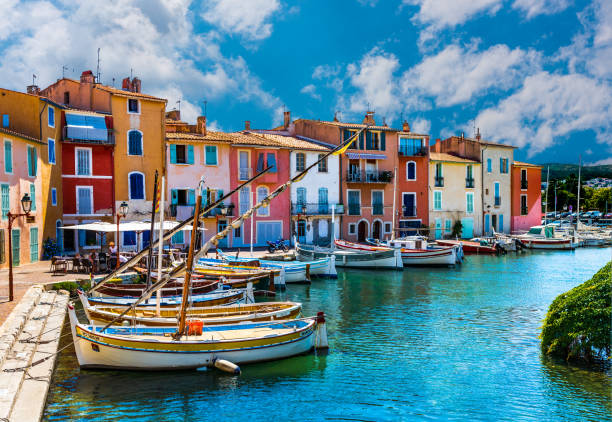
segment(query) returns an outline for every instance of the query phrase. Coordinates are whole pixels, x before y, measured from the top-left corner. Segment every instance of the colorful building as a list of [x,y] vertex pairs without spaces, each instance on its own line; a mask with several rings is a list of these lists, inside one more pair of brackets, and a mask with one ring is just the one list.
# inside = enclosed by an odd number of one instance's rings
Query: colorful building
[[462,223],[459,237],[468,239],[482,234],[482,211],[481,192],[482,186],[480,172],[481,164],[477,161],[445,153],[438,152],[441,144],[438,140],[430,152],[429,187],[430,192],[429,205],[430,237],[436,239],[452,237],[454,225],[458,222]]
[[[423,232],[424,236],[428,234],[427,228],[429,223],[429,136],[411,132],[409,123],[404,122],[402,129],[398,134],[398,168],[396,182],[397,200],[395,224],[396,234],[401,236],[415,234],[422,231],[417,228],[426,228]],[[401,230],[408,228],[412,230]]]
[[531,227],[541,224],[541,192],[540,188],[541,184],[541,166],[515,161],[512,166],[512,212],[511,229],[512,233],[519,233],[527,231]]
[[345,212],[342,217],[339,237],[354,241],[363,241],[370,237],[381,239],[391,237],[393,229],[394,177],[397,167],[398,143],[397,130],[384,125],[380,126],[376,125],[373,112],[368,112],[361,124],[347,123],[336,121],[325,121],[298,119],[294,123],[294,131],[296,136],[336,145],[341,144],[362,129],[366,129],[346,153],[341,156],[339,168],[339,178],[341,201]]

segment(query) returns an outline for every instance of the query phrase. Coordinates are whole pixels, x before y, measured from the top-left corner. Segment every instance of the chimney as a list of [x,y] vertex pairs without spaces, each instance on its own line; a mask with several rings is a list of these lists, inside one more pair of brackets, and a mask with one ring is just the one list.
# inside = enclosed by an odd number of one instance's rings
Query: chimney
[[205,136],[206,136],[207,132],[206,127],[206,117],[204,116],[199,116],[197,119],[197,132]]
[[129,77],[127,77],[122,80],[122,89],[126,91],[131,91],[131,82]]
[[181,120],[180,115],[180,110],[172,110],[166,113],[166,118],[169,119],[177,121],[179,121]]
[[80,78],[80,82],[83,84],[85,83],[92,84],[95,82],[95,78],[91,70],[86,70],[88,71],[83,71]]
[[291,122],[291,112],[289,111],[285,111],[284,114],[284,122],[283,126],[286,130],[288,128]]
[[245,120],[245,130],[251,130],[251,123],[248,119],[246,122]]
[[337,112],[335,112],[334,115],[333,121],[336,122],[340,121],[339,120],[337,116]]
[[36,85],[28,85],[26,89],[28,94],[39,95],[40,91],[40,88]]
[[479,128],[477,128],[476,139],[476,140],[480,141],[481,140],[481,136]]
[[437,138],[434,145],[434,152],[440,153],[441,151],[441,139],[439,138]]
[[402,125],[402,131],[406,132],[410,132],[411,130],[409,123],[405,120],[404,121]]
[[371,125],[375,125],[374,114],[376,113],[372,111],[368,111],[366,114],[362,123],[364,124]]
[[139,78],[135,77],[132,80],[132,87],[131,91],[136,93],[140,93],[141,91],[141,81]]

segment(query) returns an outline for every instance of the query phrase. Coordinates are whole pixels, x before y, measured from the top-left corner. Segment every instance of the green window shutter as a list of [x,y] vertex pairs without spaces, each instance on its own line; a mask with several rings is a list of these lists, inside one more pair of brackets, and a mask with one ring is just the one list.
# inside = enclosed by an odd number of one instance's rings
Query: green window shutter
[[176,164],[176,156],[177,158],[176,149],[176,145],[172,144],[170,146],[170,163],[172,164]]
[[383,130],[383,132],[381,132],[381,143],[380,147],[381,151],[385,151],[386,147],[386,134]]
[[35,177],[37,176],[37,150],[34,148],[31,149],[32,153],[32,164],[33,172],[32,176]]
[[32,177],[33,173],[32,172],[32,159],[31,148],[29,147],[27,147],[27,158],[28,172],[28,176],[31,177]]
[[362,131],[359,136],[359,149],[363,150],[364,148],[364,134]]
[[5,141],[4,146],[5,171],[7,173],[12,173],[13,169],[12,162],[12,143],[8,141]]
[[33,262],[37,262],[39,257],[38,246],[38,228],[36,227],[31,227],[30,230],[30,261]]
[[176,204],[178,203],[178,193],[176,189],[172,189],[171,192],[171,204],[175,205]]
[[192,145],[188,145],[188,161],[187,159],[188,164],[194,164],[194,146]]
[[189,189],[188,194],[188,204],[191,205],[195,205],[195,190],[193,189]]
[[372,150],[373,145],[372,144],[372,132],[368,131],[366,133],[366,150]]
[[31,183],[33,184],[30,184],[30,195],[32,203],[31,204],[31,210],[34,211],[36,210],[36,199],[35,184]]
[[205,146],[205,164],[208,165],[217,165],[217,147],[215,146]]
[[2,220],[6,220],[7,219],[7,215],[10,209],[10,193],[9,189],[10,189],[8,184],[2,184],[1,187],[1,204],[2,216]]
[[504,159],[500,158],[500,173],[503,173],[503,160]]
[[201,207],[203,208],[207,206],[208,204],[208,188],[203,188],[201,191]]

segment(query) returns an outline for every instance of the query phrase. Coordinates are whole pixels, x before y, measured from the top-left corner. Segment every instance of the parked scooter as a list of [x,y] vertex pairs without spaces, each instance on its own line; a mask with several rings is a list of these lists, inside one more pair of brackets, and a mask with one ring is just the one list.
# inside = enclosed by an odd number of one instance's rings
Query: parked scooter
[[268,247],[268,251],[269,253],[273,253],[279,251],[287,252],[289,251],[289,247],[286,242],[286,241],[280,238],[275,242],[267,241]]

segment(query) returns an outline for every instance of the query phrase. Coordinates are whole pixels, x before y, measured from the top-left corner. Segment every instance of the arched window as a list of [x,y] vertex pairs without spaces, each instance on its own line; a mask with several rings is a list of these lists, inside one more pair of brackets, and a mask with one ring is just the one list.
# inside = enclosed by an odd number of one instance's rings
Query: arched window
[[143,155],[142,134],[139,130],[130,130],[128,133],[128,155],[132,155],[141,156]]
[[407,176],[407,180],[416,180],[416,163],[413,161],[409,161],[406,165]]
[[56,240],[58,252],[63,252],[63,238],[62,221],[58,219],[56,222]]
[[141,199],[141,200],[145,199],[145,187],[144,174],[139,172],[131,172],[128,176],[129,199],[132,200]]
[[[265,198],[268,194],[269,191],[267,187],[263,186],[261,186],[257,188],[257,202],[259,202]],[[257,209],[257,215],[260,216],[269,216],[269,207],[261,207]]]

